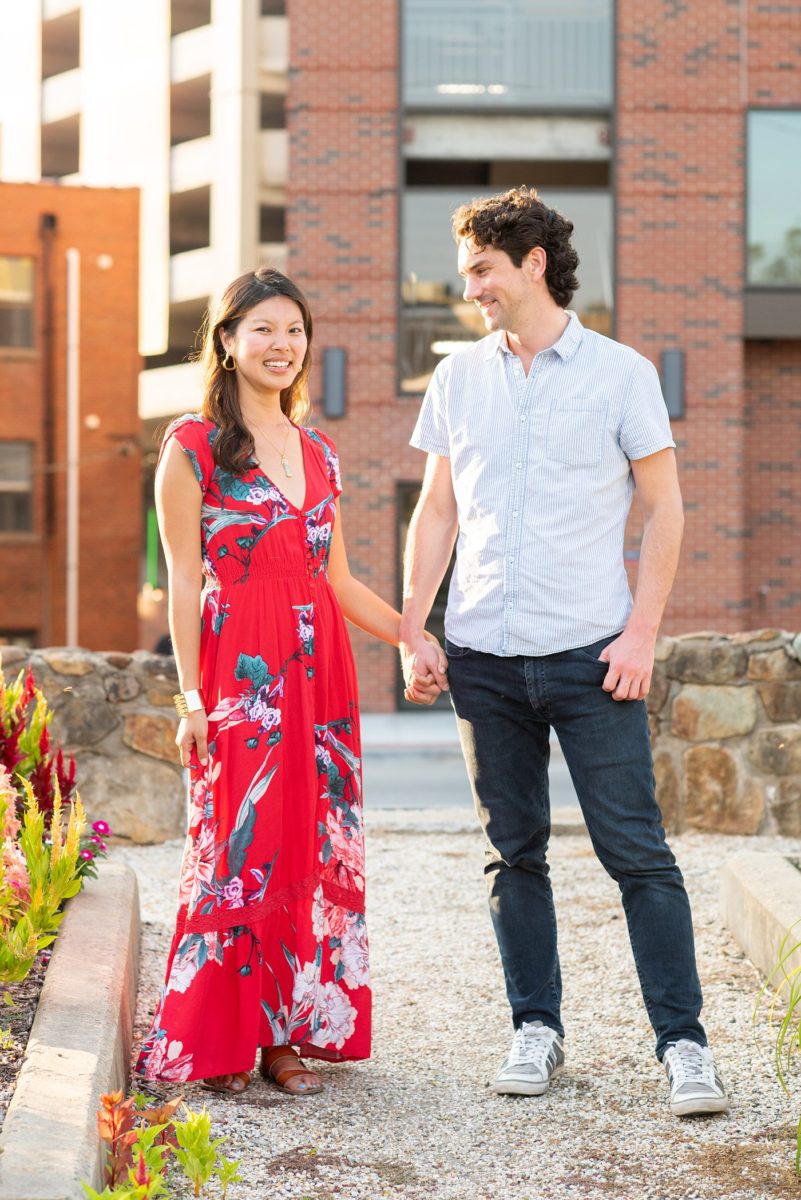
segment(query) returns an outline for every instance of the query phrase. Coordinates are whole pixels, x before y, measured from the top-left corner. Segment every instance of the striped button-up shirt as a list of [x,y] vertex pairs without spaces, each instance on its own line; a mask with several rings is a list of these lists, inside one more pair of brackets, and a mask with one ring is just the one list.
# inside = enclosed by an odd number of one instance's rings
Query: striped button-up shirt
[[536,355],[527,376],[519,357],[510,350],[502,330],[443,360],[435,369],[410,444],[424,451],[449,458],[459,521],[456,563],[450,586],[445,626],[447,638],[458,645],[502,656],[547,654],[591,644],[624,628],[632,604],[623,557],[624,530],[634,491],[630,462],[674,445],[655,366],[632,349],[582,327],[574,312],[557,343]]

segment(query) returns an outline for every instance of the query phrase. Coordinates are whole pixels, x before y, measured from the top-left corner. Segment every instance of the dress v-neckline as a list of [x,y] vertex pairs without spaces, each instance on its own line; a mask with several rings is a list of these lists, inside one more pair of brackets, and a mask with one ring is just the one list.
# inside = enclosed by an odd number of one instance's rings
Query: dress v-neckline
[[284,490],[264,468],[262,464],[254,459],[254,469],[259,470],[281,496],[289,508],[302,515],[306,514],[307,510],[306,505],[308,494],[308,470],[306,454],[306,439],[302,428],[297,426],[294,422],[290,422],[299,435],[300,441],[304,484],[301,505],[294,504]]

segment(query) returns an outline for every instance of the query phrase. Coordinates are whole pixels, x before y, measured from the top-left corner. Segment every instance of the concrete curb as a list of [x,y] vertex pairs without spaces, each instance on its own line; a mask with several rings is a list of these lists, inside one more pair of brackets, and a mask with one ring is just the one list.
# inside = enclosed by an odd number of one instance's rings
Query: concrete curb
[[90,880],[79,895],[69,902],[54,948],[15,1093],[7,1113],[0,1138],[0,1200],[86,1200],[80,1181],[85,1180],[101,1191],[102,1147],[97,1134],[95,1117],[100,1094],[127,1086],[137,985],[140,922],[137,884],[134,872],[120,863],[104,862],[98,880]]
[[[734,935],[745,954],[768,977],[777,965],[781,943],[788,931],[796,925],[797,940],[801,940],[801,872],[779,853],[745,850],[730,857],[721,869],[721,903],[724,922]],[[788,959],[787,970],[801,966],[801,951]]]

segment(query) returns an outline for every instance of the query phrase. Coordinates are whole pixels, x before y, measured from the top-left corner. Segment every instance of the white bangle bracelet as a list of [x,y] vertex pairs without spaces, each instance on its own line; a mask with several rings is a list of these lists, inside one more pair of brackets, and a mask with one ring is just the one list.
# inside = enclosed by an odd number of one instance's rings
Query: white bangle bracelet
[[180,717],[186,717],[191,713],[205,709],[205,700],[202,693],[199,689],[195,689],[177,693],[172,697],[177,711]]

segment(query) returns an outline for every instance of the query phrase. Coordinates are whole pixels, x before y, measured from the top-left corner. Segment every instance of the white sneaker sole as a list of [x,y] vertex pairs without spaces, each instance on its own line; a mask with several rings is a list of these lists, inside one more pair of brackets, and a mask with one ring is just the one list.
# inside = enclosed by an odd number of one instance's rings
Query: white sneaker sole
[[493,1092],[497,1094],[524,1095],[534,1096],[544,1094],[548,1089],[551,1080],[561,1073],[564,1065],[560,1064],[555,1067],[549,1079],[537,1083],[526,1077],[507,1077],[503,1079],[496,1079],[491,1082],[490,1087]]
[[728,1097],[706,1097],[690,1098],[670,1103],[671,1113],[676,1116],[683,1117],[701,1115],[708,1115],[727,1112],[729,1108]]

